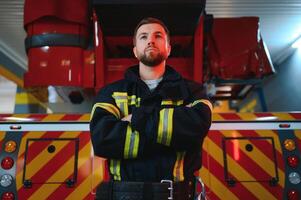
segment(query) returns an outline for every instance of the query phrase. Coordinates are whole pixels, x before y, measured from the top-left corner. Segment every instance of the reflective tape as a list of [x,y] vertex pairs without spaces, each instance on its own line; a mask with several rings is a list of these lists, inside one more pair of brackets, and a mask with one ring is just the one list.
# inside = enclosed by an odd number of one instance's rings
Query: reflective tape
[[209,100],[201,99],[199,100],[197,100],[192,103],[192,107],[199,103],[202,103],[208,106],[212,113],[213,108],[212,104]]
[[166,100],[162,100],[161,105],[173,105],[178,106],[183,104],[185,102],[182,100],[174,100],[168,99]]
[[125,92],[114,92],[112,96],[114,98],[117,105],[121,111],[124,117],[125,116],[129,115],[128,107],[129,105],[133,105],[137,107],[141,106],[140,105],[141,98],[137,97],[136,95],[128,96],[129,95]]
[[177,157],[174,167],[173,172],[174,181],[178,182],[179,181],[184,181],[184,163],[185,153],[187,152],[178,152],[176,153]]
[[132,158],[136,158],[138,153],[139,137],[139,133],[136,131],[132,131],[132,129],[129,125],[127,128],[125,144],[124,151],[124,157],[125,159]]
[[116,180],[121,180],[120,169],[120,160],[112,159],[110,161],[110,172],[113,176],[113,179]]
[[172,108],[168,108],[166,109],[162,109],[160,112],[159,117],[160,115],[159,122],[158,130],[157,141],[158,143],[163,144],[167,146],[170,146],[172,136],[173,126],[172,124],[173,116],[174,109]]
[[113,104],[105,103],[96,103],[93,107],[91,114],[91,119],[94,113],[96,108],[101,108],[107,111],[112,114],[118,119],[120,119],[121,118],[120,113],[117,107],[116,108]]

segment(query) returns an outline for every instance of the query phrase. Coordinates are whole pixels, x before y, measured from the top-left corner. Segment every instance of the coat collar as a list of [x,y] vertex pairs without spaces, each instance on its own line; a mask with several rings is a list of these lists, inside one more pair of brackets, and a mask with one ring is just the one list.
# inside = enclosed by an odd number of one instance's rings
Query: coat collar
[[[182,77],[182,76],[171,67],[167,65],[166,66],[165,71],[163,75],[163,81],[175,81],[183,78]],[[128,80],[136,82],[139,80],[141,80],[139,74],[139,67],[140,66],[136,65],[128,68],[125,74],[125,79]]]

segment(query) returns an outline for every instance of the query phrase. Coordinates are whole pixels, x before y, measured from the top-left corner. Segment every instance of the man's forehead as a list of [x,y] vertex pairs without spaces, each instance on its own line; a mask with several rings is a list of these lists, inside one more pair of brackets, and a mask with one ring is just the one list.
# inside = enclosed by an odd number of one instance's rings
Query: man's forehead
[[144,24],[139,27],[137,31],[137,35],[143,33],[151,33],[155,32],[167,34],[166,33],[164,29],[160,24],[155,23],[151,23],[149,24]]

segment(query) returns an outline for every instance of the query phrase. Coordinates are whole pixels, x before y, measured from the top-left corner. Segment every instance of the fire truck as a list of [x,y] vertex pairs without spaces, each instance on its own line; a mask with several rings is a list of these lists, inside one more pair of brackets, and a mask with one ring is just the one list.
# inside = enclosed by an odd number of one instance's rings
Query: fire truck
[[[202,149],[202,168],[194,175],[201,178],[205,186],[206,199],[214,200],[255,199],[296,200],[300,199],[301,187],[300,179],[301,169],[300,157],[301,143],[301,113],[247,113],[243,114],[229,113],[213,114],[213,122],[208,135],[205,140]],[[101,181],[108,180],[108,171],[105,159],[94,156],[89,131],[89,114],[80,115],[52,114],[34,114],[20,115],[0,115],[0,142],[1,146],[0,155],[1,164],[0,171],[0,185],[1,199],[54,199],[94,199],[97,186]],[[195,190],[201,192],[200,184]]]
[[[26,0],[24,7],[24,27],[27,33],[25,44],[28,57],[28,71],[24,76],[25,87],[43,87],[51,85],[55,87],[72,87],[74,90],[66,95],[73,103],[80,103],[87,93],[94,93],[105,85],[121,78],[127,67],[137,63],[132,54],[132,33],[138,21],[145,17],[152,16],[162,19],[170,29],[172,52],[167,62],[185,77],[206,85],[208,94],[213,100],[238,99],[244,98],[248,92],[274,71],[268,52],[260,35],[258,17],[218,18],[206,13],[205,0],[152,0],[148,1],[136,0],[121,1],[117,0],[54,0],[50,1]],[[213,115],[213,123],[202,147],[202,167],[195,175],[202,180],[200,185],[196,185],[196,191],[201,193],[203,199],[218,200],[247,199],[269,199],[299,200],[301,195],[301,113],[269,113],[222,113]],[[109,178],[106,159],[94,156],[89,131],[89,114],[23,114],[9,115],[1,114],[0,119],[0,198],[4,200],[22,199],[94,199],[97,186]]]

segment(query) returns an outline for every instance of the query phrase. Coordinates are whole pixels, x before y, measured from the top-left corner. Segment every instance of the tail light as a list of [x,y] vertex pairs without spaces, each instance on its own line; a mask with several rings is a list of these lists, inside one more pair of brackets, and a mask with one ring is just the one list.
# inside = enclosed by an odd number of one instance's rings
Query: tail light
[[11,153],[15,151],[17,146],[16,142],[12,140],[9,140],[11,141],[7,141],[5,144],[5,146],[4,150],[9,153]]
[[15,199],[14,194],[15,193],[9,192],[4,192],[1,197],[1,200],[14,200]]
[[295,168],[297,167],[299,162],[299,158],[295,155],[290,155],[292,156],[288,156],[287,159],[288,164],[290,167]]
[[295,140],[290,139],[286,139],[284,142],[284,148],[289,151],[291,151],[295,150],[296,146],[295,142],[293,141]]
[[1,167],[4,169],[8,169],[12,168],[14,164],[14,160],[10,157],[6,157],[2,159],[1,163]]
[[293,190],[289,190],[291,191],[288,191],[287,197],[288,195],[288,200],[299,200],[300,198],[299,199],[300,196],[298,192],[299,191]]

